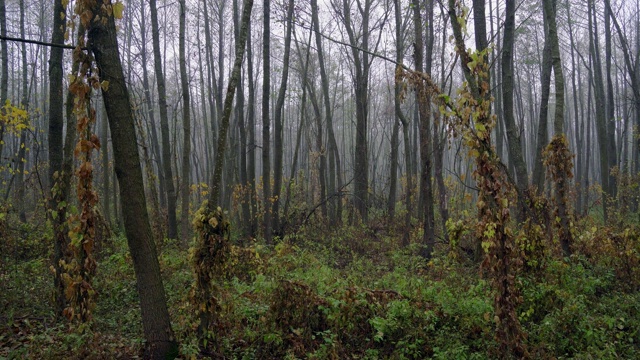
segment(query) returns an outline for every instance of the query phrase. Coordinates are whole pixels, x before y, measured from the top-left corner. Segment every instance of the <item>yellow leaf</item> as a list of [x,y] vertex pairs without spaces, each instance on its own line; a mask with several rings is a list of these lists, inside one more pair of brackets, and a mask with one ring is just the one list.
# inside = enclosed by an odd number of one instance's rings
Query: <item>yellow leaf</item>
[[124,8],[124,4],[122,2],[118,2],[114,4],[113,5],[113,9],[114,17],[117,19],[122,19],[123,15]]
[[103,80],[100,84],[101,87],[104,92],[108,91],[109,85],[109,81],[105,80]]

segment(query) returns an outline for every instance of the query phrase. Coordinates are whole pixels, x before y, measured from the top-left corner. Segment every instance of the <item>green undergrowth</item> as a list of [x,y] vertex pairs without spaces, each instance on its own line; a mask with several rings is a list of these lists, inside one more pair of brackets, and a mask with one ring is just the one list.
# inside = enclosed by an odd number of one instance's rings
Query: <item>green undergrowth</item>
[[[160,258],[169,307],[182,358],[275,359],[488,359],[497,345],[494,338],[493,296],[477,265],[463,257],[452,257],[447,246],[442,245],[429,263],[420,257],[417,244],[400,249],[400,236],[392,232],[358,226],[327,232],[304,228],[298,235],[280,239],[273,248],[256,244],[242,248],[233,246],[225,277],[218,285],[220,310],[219,326],[206,354],[200,351],[196,337],[198,316],[191,307],[193,278],[188,252],[176,242],[165,242]],[[637,285],[630,286],[629,276],[636,276],[626,266],[637,266],[630,260],[639,250],[638,242],[621,247],[628,257],[620,256],[618,242],[612,241],[610,252],[584,251],[568,261],[550,258],[541,272],[519,276],[517,280],[522,298],[517,311],[533,358],[632,359],[640,352],[640,296]],[[116,237],[103,247],[94,286],[99,296],[92,323],[79,333],[78,326],[55,320],[52,311],[52,278],[48,257],[34,259],[4,257],[0,274],[5,285],[0,298],[0,359],[42,358],[47,359],[128,359],[142,356],[143,338],[133,266],[124,237]],[[590,229],[581,236],[585,249],[606,244],[604,230]]]

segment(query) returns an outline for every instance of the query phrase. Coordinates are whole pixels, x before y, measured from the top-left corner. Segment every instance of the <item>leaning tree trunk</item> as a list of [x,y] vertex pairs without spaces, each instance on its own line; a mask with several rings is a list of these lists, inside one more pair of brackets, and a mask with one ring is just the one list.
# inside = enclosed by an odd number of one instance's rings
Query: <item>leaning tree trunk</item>
[[[242,14],[241,27],[238,40],[235,47],[235,60],[227,88],[219,131],[210,197],[197,212],[193,223],[198,232],[198,242],[196,246],[194,258],[194,268],[196,275],[196,305],[200,313],[199,335],[202,341],[215,320],[216,312],[218,307],[217,298],[213,296],[214,288],[212,282],[222,274],[229,249],[229,223],[226,219],[223,210],[218,206],[222,184],[222,171],[226,146],[226,142],[235,91],[241,75],[241,69],[246,45],[253,0],[245,0]],[[217,345],[217,337],[213,344]]]
[[136,275],[144,332],[147,343],[147,357],[153,359],[174,358],[177,354],[177,346],[171,326],[159,265],[149,220],[145,197],[143,178],[137,144],[133,113],[120,59],[115,22],[113,16],[108,15],[106,9],[100,6],[103,2],[97,2],[91,9],[93,13],[100,16],[100,20],[92,19],[88,25],[88,44],[94,55],[102,80],[109,84],[108,89],[102,92],[111,130],[116,173],[118,178],[124,225]]

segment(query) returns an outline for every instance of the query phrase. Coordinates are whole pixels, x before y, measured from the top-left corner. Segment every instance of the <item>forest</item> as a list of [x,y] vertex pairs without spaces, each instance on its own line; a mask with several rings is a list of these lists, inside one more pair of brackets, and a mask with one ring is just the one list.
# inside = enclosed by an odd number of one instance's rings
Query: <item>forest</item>
[[640,0],[164,0],[0,0],[0,359],[638,359],[640,352]]

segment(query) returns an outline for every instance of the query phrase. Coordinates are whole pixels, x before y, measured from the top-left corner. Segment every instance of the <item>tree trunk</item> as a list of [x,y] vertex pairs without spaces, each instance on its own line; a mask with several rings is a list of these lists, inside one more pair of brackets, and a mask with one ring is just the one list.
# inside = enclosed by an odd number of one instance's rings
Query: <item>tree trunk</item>
[[[431,152],[432,146],[432,140],[430,136],[430,98],[427,93],[424,82],[420,81],[416,87],[416,97],[418,102],[418,106],[420,123],[420,155],[422,163],[420,188],[423,213],[423,243],[424,247],[420,254],[427,259],[431,259],[435,244],[433,202],[433,193],[431,176],[432,166]],[[417,71],[421,72],[425,70],[423,63],[424,46],[422,28],[422,19],[419,2],[413,0],[413,14],[415,37],[415,46],[414,59]],[[433,27],[430,27],[430,32],[427,38],[431,46],[427,46],[428,52],[426,73],[430,76],[430,55],[433,42]],[[433,6],[433,1],[429,1],[427,5],[427,10],[432,20]]]
[[156,0],[149,0],[151,18],[155,72],[158,91],[158,100],[160,111],[161,132],[162,142],[162,162],[167,194],[168,230],[167,236],[171,239],[177,238],[176,199],[176,192],[173,180],[173,172],[171,164],[171,154],[170,133],[167,110],[166,93],[166,88],[160,49],[160,39]]
[[[251,186],[248,181],[247,164],[247,154],[249,150],[247,147],[247,138],[244,111],[245,101],[243,76],[240,76],[238,87],[239,87],[236,105],[236,116],[238,123],[240,138],[240,162],[239,167],[240,183],[245,190],[241,199],[242,217],[242,230],[245,238],[252,236],[251,229],[251,220],[250,197],[245,194],[249,194],[246,187]],[[233,4],[234,36],[236,42],[240,41],[240,26],[239,22],[240,12],[238,8],[238,2],[234,0]]]
[[249,23],[247,41],[247,66],[248,88],[249,93],[248,98],[247,123],[249,132],[248,137],[249,149],[247,149],[248,156],[247,165],[248,166],[247,173],[250,188],[248,194],[249,200],[251,204],[251,228],[250,235],[255,238],[258,227],[258,211],[256,187],[257,183],[256,174],[256,147],[255,114],[255,97],[256,93],[253,66],[253,53],[251,37],[251,25]]
[[[582,89],[576,85],[576,71],[580,76],[580,70],[578,69],[571,72],[572,90],[573,94],[574,124],[575,148],[576,160],[575,158],[576,178],[575,182],[576,190],[576,199],[575,208],[578,212],[582,208],[583,194],[584,190],[583,183],[582,165],[583,151],[582,146],[583,136],[579,124],[585,120],[579,115],[578,97],[582,98]],[[565,0],[565,4],[567,9],[569,36],[571,51],[571,65],[572,69],[576,69],[578,65],[575,58],[575,43],[573,33],[570,2]],[[579,85],[582,83],[582,78],[578,76]]]
[[[1,110],[8,98],[8,70],[9,66],[8,57],[8,43],[4,39],[7,35],[7,30],[6,7],[5,0],[0,0],[0,35],[4,38],[1,41],[2,48],[0,56],[1,67],[0,80],[0,108]],[[5,125],[3,121],[0,125],[0,165],[1,163],[2,155],[4,144],[4,139]]]
[[314,112],[314,119],[317,133],[315,138],[316,150],[318,157],[318,182],[320,190],[319,199],[320,207],[322,218],[326,218],[328,210],[326,201],[325,200],[327,196],[326,183],[326,172],[327,170],[326,153],[324,146],[320,107],[311,84],[308,80],[306,85]]
[[275,107],[274,128],[274,180],[273,197],[274,201],[273,206],[273,223],[272,227],[278,236],[282,236],[281,221],[279,212],[283,170],[283,155],[284,151],[283,140],[283,110],[287,85],[289,69],[289,63],[291,44],[292,22],[294,6],[294,0],[290,0],[287,7],[286,30],[284,42],[284,48],[283,67],[280,87]]
[[182,243],[187,244],[190,231],[189,213],[190,167],[191,147],[191,126],[189,82],[186,64],[185,51],[186,4],[185,0],[180,0],[180,6],[179,45],[179,62],[182,93],[183,117],[183,145],[182,168],[181,199],[182,197],[181,216],[181,227]]
[[[26,186],[24,179],[25,165],[27,161],[26,150],[28,146],[27,142],[27,133],[26,128],[20,131],[19,147],[16,158],[17,164],[17,174],[16,179],[17,183],[16,192],[16,206],[19,213],[19,218],[22,223],[26,223],[25,202],[25,190]],[[28,114],[29,108],[29,100],[28,79],[27,75],[28,71],[28,63],[27,58],[26,43],[22,42],[21,45],[22,71],[22,104],[23,108]],[[20,0],[19,4],[20,10],[20,28],[22,39],[26,38],[25,29],[25,7],[24,0]]]
[[571,256],[571,245],[573,241],[572,228],[572,221],[569,207],[568,188],[569,180],[572,175],[572,156],[569,150],[567,141],[564,135],[564,77],[562,69],[556,20],[557,8],[557,0],[543,0],[544,17],[548,27],[548,37],[545,41],[550,42],[551,58],[555,79],[556,104],[554,120],[554,128],[555,136],[548,148],[551,153],[551,159],[547,159],[555,184],[555,193],[558,222],[556,220],[556,227],[559,233],[560,243],[565,257]]
[[93,51],[102,79],[110,84],[108,90],[102,92],[109,120],[113,143],[116,172],[118,179],[125,229],[136,275],[145,337],[147,341],[147,358],[154,359],[174,358],[177,354],[177,347],[172,330],[157,256],[149,221],[144,193],[144,187],[137,145],[136,135],[131,105],[120,60],[114,19],[97,3],[92,10],[94,14],[99,14],[106,22],[92,20],[88,30],[89,46]]
[[293,159],[293,163],[291,169],[289,181],[287,185],[286,201],[283,213],[285,217],[289,217],[289,208],[291,201],[291,192],[293,183],[296,181],[296,177],[298,166],[298,159],[302,138],[302,131],[305,126],[307,95],[307,88],[306,84],[308,79],[308,69],[310,54],[310,46],[312,33],[310,31],[304,61],[302,55],[297,38],[295,40],[296,48],[300,59],[300,63],[304,64],[301,72],[302,88],[302,92],[300,106],[300,120],[297,131]]
[[[402,243],[405,247],[409,245],[411,229],[412,206],[411,199],[411,194],[413,186],[413,179],[411,155],[411,147],[409,135],[410,127],[409,121],[404,114],[401,108],[401,101],[400,97],[402,84],[396,78],[394,82],[394,111],[396,116],[403,126],[403,137],[406,171],[405,171],[407,184],[405,198],[406,213],[404,221],[404,225]],[[404,51],[403,30],[402,26],[401,7],[399,0],[394,0],[394,8],[396,32],[396,62],[403,63]]]
[[272,214],[271,190],[270,151],[270,103],[270,65],[271,61],[270,56],[270,0],[263,0],[263,73],[262,96],[262,157],[263,177],[262,181],[263,189],[263,206],[264,214],[263,221],[264,239],[267,244],[271,246],[272,238],[272,224],[271,220]]
[[[610,170],[618,166],[616,140],[615,132],[616,126],[614,95],[614,89],[612,79],[612,56],[613,58],[612,46],[611,11],[610,6],[605,6],[604,18],[605,20],[604,26],[605,42],[605,63],[607,87],[606,101],[606,105],[605,109],[606,113],[607,145],[608,162]],[[617,192],[616,178],[609,170],[609,184],[612,201],[616,202]]]
[[[141,45],[140,52],[142,64],[143,79],[142,77],[144,91],[145,101],[148,114],[148,119],[151,124],[150,128],[151,142],[153,152],[158,164],[158,174],[160,194],[159,195],[160,206],[165,209],[166,205],[165,176],[163,169],[163,160],[157,133],[153,102],[151,96],[151,89],[149,81],[149,77],[147,67],[147,57],[146,20],[147,17],[144,10],[144,2],[141,2],[140,32],[141,36]],[[157,221],[161,219],[156,219]]]
[[[320,77],[323,95],[323,99],[326,122],[328,139],[328,151],[330,158],[332,158],[335,164],[335,174],[330,174],[331,178],[335,177],[336,181],[336,187],[341,190],[343,185],[341,170],[341,158],[338,149],[333,124],[333,111],[331,107],[329,87],[329,81],[327,73],[320,29],[319,24],[318,7],[317,0],[311,0],[312,16],[312,24],[315,34],[315,40],[318,57],[318,62],[320,73]],[[335,215],[331,210],[330,221],[334,221],[341,222],[342,212],[342,201],[339,196],[333,203],[336,204],[335,209]],[[336,189],[330,186],[328,190],[331,195]]]
[[551,75],[552,68],[551,45],[551,41],[549,35],[549,27],[548,20],[544,22],[545,30],[545,43],[543,51],[543,59],[541,77],[541,100],[539,112],[539,120],[537,128],[536,148],[534,158],[533,184],[537,187],[536,191],[539,196],[544,192],[544,182],[543,153],[545,147],[548,142],[548,107],[550,95]]
[[507,1],[505,7],[505,18],[501,65],[502,87],[502,101],[503,117],[507,134],[507,143],[510,163],[514,164],[516,175],[516,184],[520,192],[525,191],[528,186],[528,181],[526,165],[523,154],[520,135],[515,122],[513,104],[513,61],[515,29],[515,13],[517,4],[513,1]]
[[[222,183],[222,169],[224,162],[224,156],[226,148],[226,142],[235,92],[241,75],[241,71],[251,13],[253,5],[253,0],[245,0],[239,37],[235,49],[235,59],[231,75],[228,83],[220,125],[220,130],[217,145],[214,172],[208,201],[204,214],[211,214],[217,208],[220,198]],[[216,270],[209,268],[211,258],[220,255],[211,253],[215,249],[219,249],[219,245],[211,242],[225,242],[223,224],[212,226],[208,223],[200,231],[198,247],[195,254],[206,254],[206,263],[201,264],[195,269],[198,283],[198,296],[204,303],[206,308],[200,311],[200,323],[199,327],[200,337],[204,335],[209,328],[214,309],[211,306],[212,291],[210,271]],[[227,255],[222,254],[221,260]],[[222,216],[221,211],[218,216]]]
[[595,6],[593,0],[589,0],[588,4],[589,10],[589,45],[593,71],[592,70],[596,107],[595,105],[596,121],[596,126],[600,159],[600,169],[601,181],[603,192],[603,199],[602,203],[603,209],[603,217],[606,224],[608,217],[607,205],[608,199],[613,197],[612,189],[610,185],[610,168],[607,143],[607,138],[606,115],[605,110],[606,104],[602,71],[600,63],[599,44],[598,38],[597,19],[595,12]]
[[389,171],[389,195],[387,201],[387,214],[392,221],[395,216],[395,209],[397,186],[398,159],[399,137],[399,128],[400,122],[394,115],[394,122],[391,139],[390,147],[391,147]]
[[354,203],[362,221],[366,223],[368,219],[368,190],[369,185],[368,148],[367,140],[368,130],[368,99],[370,66],[369,53],[369,38],[371,30],[369,24],[372,2],[368,0],[358,6],[358,12],[362,17],[359,22],[361,27],[357,31],[351,17],[352,9],[350,3],[346,0],[342,0],[342,17],[351,47],[351,53],[354,66],[354,87],[356,110],[355,149],[354,160]]
[[[48,136],[49,164],[49,209],[51,213],[51,219],[54,226],[54,253],[53,266],[55,270],[54,276],[55,296],[55,306],[56,316],[61,317],[63,311],[66,307],[66,301],[64,293],[64,283],[61,277],[62,269],[60,262],[63,258],[68,241],[66,237],[67,231],[63,225],[67,217],[59,211],[58,204],[66,200],[59,188],[64,185],[57,181],[62,175],[63,147],[63,132],[64,122],[63,105],[64,101],[63,94],[63,48],[53,47],[50,54],[49,69],[49,80],[50,84],[49,99],[49,132]],[[66,8],[62,4],[62,0],[56,0],[54,4],[52,38],[52,43],[61,45],[64,41],[64,34],[66,30]],[[3,70],[7,68],[3,64]]]

